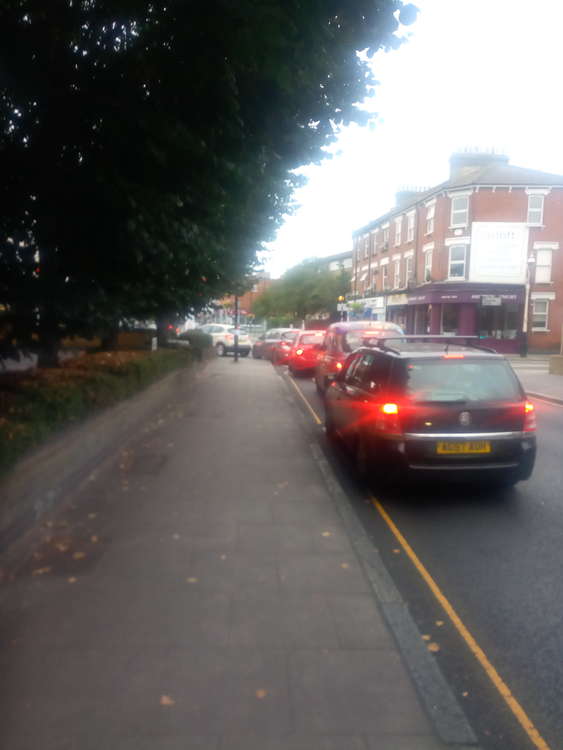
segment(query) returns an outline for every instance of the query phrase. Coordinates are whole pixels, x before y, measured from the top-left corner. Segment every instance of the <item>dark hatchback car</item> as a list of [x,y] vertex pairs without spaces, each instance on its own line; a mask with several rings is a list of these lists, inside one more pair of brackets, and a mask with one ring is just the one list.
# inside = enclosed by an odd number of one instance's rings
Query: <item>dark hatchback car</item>
[[252,351],[253,358],[260,359],[266,359],[271,360],[272,358],[274,348],[283,340],[286,333],[293,337],[296,333],[296,329],[286,328],[280,328],[276,329],[270,329],[264,334],[260,336],[253,346]]
[[399,339],[378,340],[376,348],[362,347],[349,356],[341,372],[334,377],[326,393],[326,430],[329,437],[339,437],[353,452],[358,472],[366,478],[380,479],[384,483],[410,477],[489,478],[499,484],[510,485],[530,477],[534,467],[536,448],[534,407],[527,400],[521,384],[507,360],[496,352],[446,339],[406,336]]

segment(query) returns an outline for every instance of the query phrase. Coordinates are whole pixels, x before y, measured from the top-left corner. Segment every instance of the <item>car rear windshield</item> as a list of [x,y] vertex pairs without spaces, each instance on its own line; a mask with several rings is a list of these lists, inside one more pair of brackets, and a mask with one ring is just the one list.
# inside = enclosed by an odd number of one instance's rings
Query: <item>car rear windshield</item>
[[343,344],[343,350],[346,352],[351,352],[363,345],[366,339],[378,339],[388,337],[399,336],[402,332],[400,328],[390,327],[380,328],[376,327],[349,331],[345,334]]
[[437,360],[431,359],[412,360],[407,363],[406,378],[406,391],[417,402],[459,402],[472,401],[519,400],[521,396],[521,391],[516,377],[509,365],[505,361],[482,360],[450,360],[442,358]]
[[323,333],[319,332],[318,334],[306,334],[301,337],[299,343],[303,345],[308,345],[318,343],[323,340]]

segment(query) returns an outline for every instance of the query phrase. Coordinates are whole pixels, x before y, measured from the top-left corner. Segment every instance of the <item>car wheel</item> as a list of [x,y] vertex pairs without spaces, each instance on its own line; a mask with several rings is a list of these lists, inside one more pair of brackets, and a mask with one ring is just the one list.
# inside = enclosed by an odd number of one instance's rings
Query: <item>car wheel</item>
[[316,390],[318,394],[321,398],[324,398],[324,392],[322,388],[321,388],[317,379],[316,377],[315,380],[315,384]]
[[248,357],[249,353],[249,351],[243,351],[245,352],[241,352],[240,356],[244,357]]
[[225,344],[219,343],[216,346],[216,352],[218,356],[222,357],[226,356],[226,349],[224,345]]
[[253,358],[258,359],[262,358],[261,357],[259,353],[253,349],[252,354]]
[[335,443],[338,439],[338,435],[332,418],[329,411],[326,409],[325,416],[325,433],[328,440]]

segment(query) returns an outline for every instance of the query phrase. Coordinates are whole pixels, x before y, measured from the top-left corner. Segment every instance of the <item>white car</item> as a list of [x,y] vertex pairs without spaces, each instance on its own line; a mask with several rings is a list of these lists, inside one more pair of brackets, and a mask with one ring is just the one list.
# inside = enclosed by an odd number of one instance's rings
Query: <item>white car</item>
[[[218,356],[225,356],[229,353],[234,353],[235,336],[234,334],[236,329],[231,325],[211,323],[202,326],[198,329],[211,336]],[[240,332],[238,339],[238,349],[240,356],[247,357],[251,349],[251,341],[248,333]]]

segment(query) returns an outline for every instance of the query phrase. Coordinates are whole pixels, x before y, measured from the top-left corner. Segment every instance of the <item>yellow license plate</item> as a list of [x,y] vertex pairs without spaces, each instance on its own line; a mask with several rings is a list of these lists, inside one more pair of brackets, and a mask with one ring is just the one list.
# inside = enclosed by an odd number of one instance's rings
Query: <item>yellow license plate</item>
[[437,442],[437,454],[483,454],[491,452],[491,446],[489,441],[468,441],[458,442],[449,441],[445,442]]

